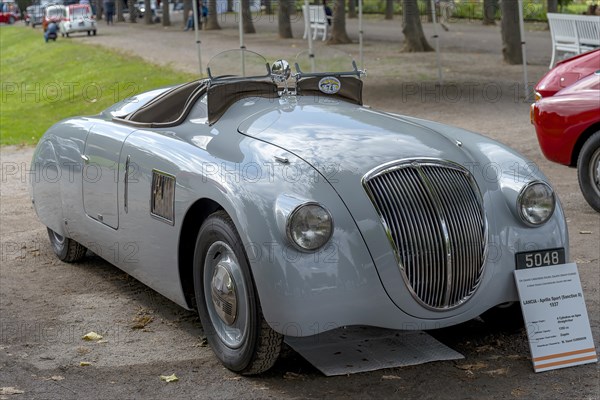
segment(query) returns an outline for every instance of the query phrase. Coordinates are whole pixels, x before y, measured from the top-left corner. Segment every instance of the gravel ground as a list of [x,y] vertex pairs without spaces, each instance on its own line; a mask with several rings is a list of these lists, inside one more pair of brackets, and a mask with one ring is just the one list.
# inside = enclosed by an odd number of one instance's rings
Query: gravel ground
[[[510,333],[493,331],[477,320],[453,328],[432,332],[438,339],[465,355],[467,359],[454,362],[441,362],[327,379],[294,352],[288,349],[272,370],[259,377],[240,377],[222,368],[201,340],[202,331],[196,315],[182,309],[98,257],[88,256],[82,264],[68,265],[57,261],[51,252],[44,227],[38,222],[28,200],[27,172],[33,148],[4,147],[0,149],[2,168],[0,204],[2,260],[0,270],[0,388],[13,387],[25,393],[13,395],[0,391],[1,399],[132,398],[367,398],[496,399],[500,398],[547,399],[559,398],[600,399],[599,368],[597,364],[533,374],[525,332]],[[589,207],[579,192],[575,170],[548,162],[541,156],[528,115],[528,102],[523,99],[521,68],[501,64],[498,27],[487,28],[474,23],[453,23],[443,37],[445,85],[437,86],[434,54],[400,54],[398,41],[387,36],[401,38],[399,21],[368,20],[365,31],[374,33],[364,52],[369,75],[365,82],[365,102],[377,108],[431,119],[473,130],[508,144],[532,159],[548,176],[558,192],[568,218],[572,260],[578,264],[594,337],[600,339],[600,275],[600,216]],[[98,37],[76,37],[69,39],[108,47],[193,73],[198,68],[192,33],[173,27],[118,24],[111,27],[100,26]],[[305,46],[301,39],[281,41],[272,34],[277,25],[266,17],[255,22],[260,33],[247,37],[248,48],[267,55],[268,60],[292,56]],[[530,81],[535,82],[548,69],[550,34],[532,25],[530,35]],[[203,61],[220,51],[239,46],[234,22],[226,19],[220,32],[202,32]],[[104,333],[106,343],[84,342],[80,337],[91,330]],[[163,383],[158,376],[175,373],[181,379],[176,383]],[[355,53],[356,44],[334,47]],[[356,32],[354,20],[349,22],[349,32]],[[301,26],[294,24],[296,34],[301,37]],[[92,365],[79,366],[82,361]]]

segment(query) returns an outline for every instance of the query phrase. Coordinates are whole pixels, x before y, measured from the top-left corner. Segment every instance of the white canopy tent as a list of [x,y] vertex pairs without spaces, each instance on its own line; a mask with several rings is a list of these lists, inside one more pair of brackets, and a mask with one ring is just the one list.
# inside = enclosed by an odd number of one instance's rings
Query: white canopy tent
[[[527,66],[526,46],[524,25],[523,10],[523,0],[518,0],[519,14],[519,26],[520,30],[523,64],[525,98],[529,98],[529,90]],[[442,86],[443,80],[443,75],[441,63],[441,56],[439,43],[438,24],[438,19],[436,13],[435,0],[430,0],[431,4],[433,28],[434,33],[433,37],[435,41],[436,60],[438,73],[438,84]],[[358,0],[358,22],[359,44],[359,52],[360,68],[364,70],[364,65],[363,38],[364,34],[363,27],[363,0]],[[313,47],[311,35],[307,35],[309,43],[309,54],[313,57]],[[306,8],[308,8],[308,0],[304,0]]]
[[[518,0],[519,14],[519,25],[521,40],[523,63],[523,76],[524,82],[525,98],[529,98],[529,91],[526,47],[523,12],[523,0]],[[443,79],[438,30],[438,21],[435,9],[435,0],[430,0],[431,4],[434,35],[437,67],[438,73],[438,84],[442,85]],[[360,68],[364,70],[364,53],[363,48],[364,44],[363,17],[363,0],[358,0],[358,23],[359,45],[359,58]],[[193,1],[195,37],[197,48],[200,73],[202,75],[201,45],[199,29],[198,12],[198,5],[197,1]],[[237,8],[239,27],[240,49],[245,49],[244,38],[242,14],[242,8],[240,3]],[[309,56],[311,60],[311,65],[313,72],[315,68],[314,51],[312,35],[307,34]],[[305,9],[308,9],[309,4],[309,0],[304,0]],[[219,3],[218,12],[224,12],[223,6]],[[242,71],[244,71],[244,57],[242,57]],[[217,0],[220,3],[227,0]]]

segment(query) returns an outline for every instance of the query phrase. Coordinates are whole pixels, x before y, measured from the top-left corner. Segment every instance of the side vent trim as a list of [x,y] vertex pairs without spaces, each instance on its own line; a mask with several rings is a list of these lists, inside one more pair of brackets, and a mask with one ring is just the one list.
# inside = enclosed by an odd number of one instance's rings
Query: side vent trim
[[152,216],[168,224],[174,225],[174,211],[175,189],[175,177],[167,173],[154,169],[152,170],[152,179],[150,205],[150,212]]

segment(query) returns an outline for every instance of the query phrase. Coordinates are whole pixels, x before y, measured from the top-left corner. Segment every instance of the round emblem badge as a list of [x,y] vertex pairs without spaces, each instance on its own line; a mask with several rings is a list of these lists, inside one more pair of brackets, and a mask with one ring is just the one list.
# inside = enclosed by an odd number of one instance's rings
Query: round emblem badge
[[319,90],[324,93],[329,94],[334,94],[340,91],[341,85],[340,80],[334,77],[323,77],[319,82]]

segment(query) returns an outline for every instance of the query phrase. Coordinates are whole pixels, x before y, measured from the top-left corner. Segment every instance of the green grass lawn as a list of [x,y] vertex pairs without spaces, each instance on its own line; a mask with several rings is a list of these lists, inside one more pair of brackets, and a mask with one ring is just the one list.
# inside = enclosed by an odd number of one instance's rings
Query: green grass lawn
[[0,145],[35,144],[44,132],[54,123],[71,116],[96,114],[110,105],[131,95],[158,87],[192,80],[197,77],[147,63],[139,58],[114,52],[98,47],[79,43],[71,39],[59,37],[56,42],[45,43],[40,29],[35,30],[21,26],[2,26],[0,30]]

